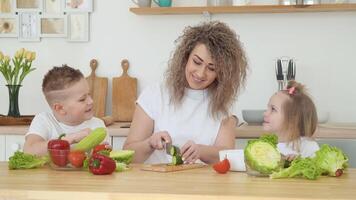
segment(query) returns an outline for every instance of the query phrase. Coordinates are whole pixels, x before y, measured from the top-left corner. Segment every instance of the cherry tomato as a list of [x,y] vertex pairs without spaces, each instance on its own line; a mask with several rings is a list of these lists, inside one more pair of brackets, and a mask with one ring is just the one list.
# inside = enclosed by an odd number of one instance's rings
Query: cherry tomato
[[79,168],[83,166],[83,163],[86,158],[86,154],[84,152],[80,151],[73,151],[68,154],[68,159],[71,164],[72,165],[77,168]]
[[219,162],[214,164],[213,167],[215,171],[219,173],[224,174],[228,171],[229,171],[230,167],[230,163],[228,159],[226,157],[225,159]]

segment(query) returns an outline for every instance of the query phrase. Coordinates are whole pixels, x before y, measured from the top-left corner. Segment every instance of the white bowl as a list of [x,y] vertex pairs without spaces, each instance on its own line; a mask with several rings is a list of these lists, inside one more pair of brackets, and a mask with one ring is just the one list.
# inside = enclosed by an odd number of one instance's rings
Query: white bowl
[[327,111],[320,110],[322,111],[317,111],[318,119],[318,123],[326,123],[329,119],[329,112]]
[[265,110],[261,109],[257,109],[253,110],[252,109],[250,110],[242,110],[242,116],[244,121],[250,124],[262,124],[264,121],[264,114]]

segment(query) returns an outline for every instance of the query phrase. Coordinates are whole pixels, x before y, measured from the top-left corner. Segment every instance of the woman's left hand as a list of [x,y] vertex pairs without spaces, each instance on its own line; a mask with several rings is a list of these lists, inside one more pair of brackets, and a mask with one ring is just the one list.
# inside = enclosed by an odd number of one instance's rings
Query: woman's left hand
[[184,144],[182,148],[181,149],[182,154],[182,158],[184,162],[185,163],[193,163],[198,159],[200,158],[200,150],[199,145],[194,142],[190,140],[185,144]]

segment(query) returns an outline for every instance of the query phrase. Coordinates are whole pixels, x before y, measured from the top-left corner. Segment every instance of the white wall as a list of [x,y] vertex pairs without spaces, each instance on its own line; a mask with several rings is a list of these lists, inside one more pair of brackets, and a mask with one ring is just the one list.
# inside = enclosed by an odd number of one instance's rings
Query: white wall
[[[297,80],[307,85],[319,109],[331,111],[331,121],[348,122],[356,122],[356,62],[354,58],[356,50],[356,12],[326,12],[320,13],[262,14],[217,14],[212,16],[212,20],[220,20],[227,23],[236,30],[244,44],[247,52],[251,69],[246,89],[238,99],[236,112],[239,116],[241,109],[256,108],[265,108],[269,97],[277,88],[274,71],[274,60],[280,56],[290,56],[297,59]],[[121,75],[120,61],[124,58],[129,59],[131,66],[129,73],[139,79],[139,92],[147,85],[161,79],[170,55],[174,46],[174,41],[181,33],[184,27],[188,25],[194,25],[206,19],[201,15],[136,15],[128,11],[130,7],[135,6],[129,1],[107,0],[103,1],[95,1],[94,11],[91,15],[91,28],[90,43],[70,43],[62,39],[46,38],[37,43],[24,43],[12,38],[0,38],[0,50],[7,54],[14,54],[17,49],[23,47],[37,52],[37,59],[34,64],[38,68],[26,78],[20,92],[20,108],[21,114],[34,114],[48,108],[41,92],[41,84],[43,75],[53,66],[65,63],[78,68],[86,75],[90,73],[89,63],[90,59],[97,58],[99,62],[98,75],[108,77],[110,81],[112,77]],[[7,114],[8,108],[8,96],[4,79],[0,75],[0,114]],[[111,100],[111,92],[109,92],[107,104],[107,114],[110,114]]]

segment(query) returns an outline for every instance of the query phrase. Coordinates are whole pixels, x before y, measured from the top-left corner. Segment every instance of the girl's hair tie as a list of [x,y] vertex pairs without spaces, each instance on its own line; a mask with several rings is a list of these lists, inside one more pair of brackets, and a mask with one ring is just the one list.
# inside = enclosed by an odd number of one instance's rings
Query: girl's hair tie
[[293,95],[295,95],[296,91],[296,88],[294,86],[292,87],[288,89],[287,88],[288,94]]

